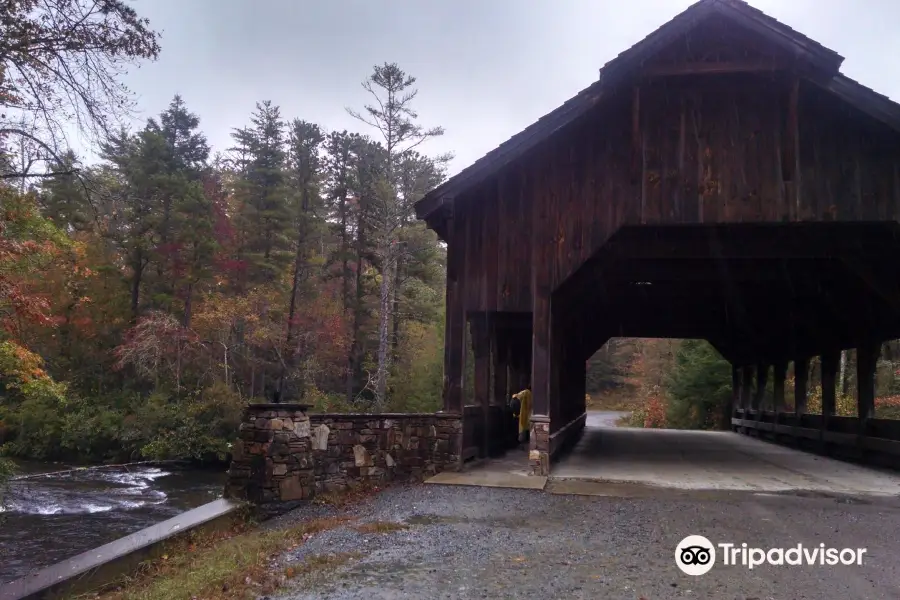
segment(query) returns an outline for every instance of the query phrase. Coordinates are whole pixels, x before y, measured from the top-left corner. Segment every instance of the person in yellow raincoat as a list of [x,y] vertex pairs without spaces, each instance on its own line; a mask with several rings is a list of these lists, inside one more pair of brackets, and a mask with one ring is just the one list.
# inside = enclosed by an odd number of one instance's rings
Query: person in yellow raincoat
[[518,421],[518,436],[519,442],[527,442],[530,437],[530,421],[532,406],[532,393],[529,386],[523,390],[512,395],[513,403],[513,415]]

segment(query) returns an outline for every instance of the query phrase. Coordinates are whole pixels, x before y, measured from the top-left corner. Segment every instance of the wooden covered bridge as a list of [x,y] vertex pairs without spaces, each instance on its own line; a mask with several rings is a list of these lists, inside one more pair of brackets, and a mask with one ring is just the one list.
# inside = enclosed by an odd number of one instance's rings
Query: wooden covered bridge
[[[416,206],[417,213],[448,245],[444,410],[464,415],[464,452],[488,456],[502,446],[500,410],[512,387],[533,386],[533,412],[530,459],[533,474],[548,474],[551,457],[585,426],[585,361],[612,336],[707,339],[733,364],[734,404],[723,408],[723,421],[740,428],[896,454],[900,430],[874,416],[874,371],[880,342],[900,337],[900,226],[900,106],[839,73],[843,57],[739,0],[702,0],[602,67],[598,81],[428,194]],[[796,411],[781,410],[787,364],[803,365],[820,355],[824,395],[822,415],[805,415],[805,369],[798,367]],[[858,418],[835,418],[835,374],[840,350],[858,349]],[[767,373],[774,372],[775,406],[761,406],[761,393]],[[470,342],[474,358],[473,394],[464,391]]]

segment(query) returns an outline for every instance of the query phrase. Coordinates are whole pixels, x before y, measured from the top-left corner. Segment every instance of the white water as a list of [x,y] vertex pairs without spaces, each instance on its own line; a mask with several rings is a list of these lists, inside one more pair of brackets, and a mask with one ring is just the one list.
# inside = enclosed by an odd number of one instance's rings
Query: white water
[[13,482],[6,505],[0,508],[2,512],[41,515],[78,514],[90,514],[115,510],[126,510],[165,503],[168,495],[161,490],[151,488],[155,480],[172,474],[157,467],[134,467],[127,470],[81,470],[70,473],[34,477]]

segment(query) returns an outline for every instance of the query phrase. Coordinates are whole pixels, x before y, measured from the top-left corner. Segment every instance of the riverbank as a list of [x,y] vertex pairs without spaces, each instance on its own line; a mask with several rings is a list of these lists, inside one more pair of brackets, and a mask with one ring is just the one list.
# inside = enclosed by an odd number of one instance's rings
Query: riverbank
[[221,600],[264,596],[275,593],[290,581],[296,582],[307,577],[320,576],[354,558],[358,553],[325,553],[309,557],[301,564],[284,565],[280,560],[283,555],[297,549],[320,533],[343,526],[356,526],[363,530],[378,531],[377,524],[357,523],[358,518],[348,513],[347,509],[367,497],[379,492],[378,487],[347,493],[322,495],[309,504],[280,517],[261,523],[249,519],[237,520],[229,530],[192,534],[168,545],[162,557],[145,563],[140,571],[109,586],[104,590],[80,596],[75,600],[169,600],[176,597],[194,597],[206,600]]
[[[254,529],[202,546],[187,547],[152,565],[121,590],[101,595],[99,600],[156,600],[197,597],[206,600],[233,600],[251,597],[287,600],[370,600],[380,598],[450,598],[601,597],[630,598],[731,597],[778,597],[802,594],[809,597],[893,598],[899,581],[891,561],[898,551],[896,519],[898,498],[839,498],[810,495],[738,493],[723,495],[678,492],[658,486],[644,486],[641,495],[583,496],[526,490],[432,485],[397,485],[342,507],[312,503]],[[703,578],[684,575],[676,567],[673,550],[686,535],[701,533],[712,540],[749,543],[752,547],[775,548],[791,545],[869,548],[864,565],[819,568],[776,566],[754,568],[720,565]],[[769,519],[733,519],[734,514],[779,515],[782,527],[773,529]]]
[[18,461],[18,479],[11,481],[5,499],[6,507],[0,514],[0,583],[13,580],[172,517],[220,497],[225,484],[225,469],[198,469],[175,465],[137,465],[111,468],[70,470],[66,464]]

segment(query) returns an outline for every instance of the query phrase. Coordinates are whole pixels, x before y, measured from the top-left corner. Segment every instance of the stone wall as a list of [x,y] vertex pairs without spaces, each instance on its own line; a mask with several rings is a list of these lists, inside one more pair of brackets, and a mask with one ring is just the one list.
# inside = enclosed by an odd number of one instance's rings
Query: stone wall
[[289,508],[313,497],[315,490],[315,466],[313,462],[310,437],[311,427],[306,405],[289,404],[254,404],[245,408],[237,439],[232,448],[232,460],[229,470],[225,493],[225,497],[248,501],[257,506],[279,505]]
[[308,406],[289,404],[253,404],[245,409],[238,437],[232,448],[232,460],[226,486],[226,497],[249,501],[259,507],[270,507],[276,510],[288,509],[312,498],[317,492],[342,490],[366,483],[373,484],[388,481],[418,481],[444,470],[458,470],[461,465],[462,421],[458,414],[308,414]]
[[317,491],[335,491],[353,487],[364,482],[378,483],[384,481],[420,481],[443,470],[458,470],[461,464],[462,426],[459,416],[440,414],[316,414],[311,416],[313,447]]

